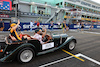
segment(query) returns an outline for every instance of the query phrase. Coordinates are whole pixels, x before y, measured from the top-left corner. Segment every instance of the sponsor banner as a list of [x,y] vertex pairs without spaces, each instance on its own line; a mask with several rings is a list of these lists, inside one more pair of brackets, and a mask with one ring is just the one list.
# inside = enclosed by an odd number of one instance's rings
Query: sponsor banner
[[[20,23],[21,29],[21,31],[28,30],[26,31],[30,30],[30,23],[28,22],[26,23]],[[39,28],[43,28],[43,26],[44,24],[47,29],[51,29],[50,23],[46,24],[44,23],[40,23],[40,24]],[[10,24],[6,22],[4,24],[5,29],[4,27],[4,31],[8,31],[9,27],[10,29]],[[68,29],[75,29],[79,28],[79,26],[76,25],[76,24],[72,24],[68,27],[71,27]],[[56,24],[54,24],[53,29],[62,29],[60,28],[59,27],[57,24]],[[89,29],[91,26],[92,25],[84,25],[84,29]],[[95,29],[100,29],[100,25],[93,25]],[[33,30],[37,29],[37,27],[36,23],[35,23],[32,28],[33,28]],[[66,25],[68,26],[67,23]],[[61,27],[63,26],[59,26]],[[81,28],[81,25],[80,27]]]
[[90,25],[86,25],[85,28],[90,28],[92,26]]
[[98,25],[97,28],[100,29],[100,25]]
[[1,17],[4,18],[9,18],[9,15],[0,14],[0,19]]

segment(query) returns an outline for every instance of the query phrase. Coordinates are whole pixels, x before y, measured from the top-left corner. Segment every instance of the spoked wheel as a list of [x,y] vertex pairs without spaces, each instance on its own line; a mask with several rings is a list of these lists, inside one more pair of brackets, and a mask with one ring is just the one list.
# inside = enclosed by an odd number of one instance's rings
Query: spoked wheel
[[71,51],[75,48],[76,44],[75,41],[72,41],[68,44],[67,49]]
[[33,57],[34,59],[35,54],[33,49],[31,48],[25,48],[21,50],[18,54],[18,61],[22,63],[26,63],[31,61],[32,59]]

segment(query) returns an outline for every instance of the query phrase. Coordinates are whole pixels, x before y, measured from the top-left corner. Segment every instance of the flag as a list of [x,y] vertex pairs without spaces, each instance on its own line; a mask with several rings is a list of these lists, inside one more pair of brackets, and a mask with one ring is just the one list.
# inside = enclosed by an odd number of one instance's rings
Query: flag
[[6,0],[2,0],[1,2],[0,0],[0,11],[1,9],[4,10],[12,10],[12,2],[9,0],[10,1]]

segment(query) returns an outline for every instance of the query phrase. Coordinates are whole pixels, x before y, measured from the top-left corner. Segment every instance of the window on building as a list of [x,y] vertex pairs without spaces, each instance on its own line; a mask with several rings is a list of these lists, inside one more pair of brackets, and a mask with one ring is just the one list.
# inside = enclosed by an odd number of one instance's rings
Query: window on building
[[61,4],[62,6],[62,1]]
[[59,3],[55,4],[58,6],[59,6]]
[[84,15],[81,16],[84,17]]
[[81,4],[88,6],[91,6],[91,4],[87,3],[82,1]]
[[89,16],[86,17],[89,18]]
[[76,0],[70,0],[68,1],[76,2]]
[[37,6],[32,6],[32,13],[38,13],[35,11],[35,7]]
[[100,15],[100,12],[99,13]]
[[80,0],[76,0],[76,2],[80,2]]
[[87,13],[88,9],[88,8],[83,7],[83,11],[86,11]]
[[66,15],[68,15],[68,12],[66,12]]
[[86,14],[84,17],[86,18]]
[[72,7],[72,5],[68,3],[67,7]]
[[65,1],[64,6],[66,6],[66,2]]
[[90,10],[88,11],[92,13],[92,9],[88,9]]

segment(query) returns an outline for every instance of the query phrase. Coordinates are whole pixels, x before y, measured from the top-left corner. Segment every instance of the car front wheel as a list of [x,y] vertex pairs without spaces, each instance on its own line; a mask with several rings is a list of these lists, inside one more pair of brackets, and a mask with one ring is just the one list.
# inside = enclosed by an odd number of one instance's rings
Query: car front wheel
[[19,62],[24,63],[30,62],[32,59],[32,57],[33,59],[35,54],[33,49],[31,48],[25,48],[20,51],[19,52],[17,57]]
[[76,44],[75,41],[72,40],[69,44],[68,43],[67,49],[71,51],[75,48]]

